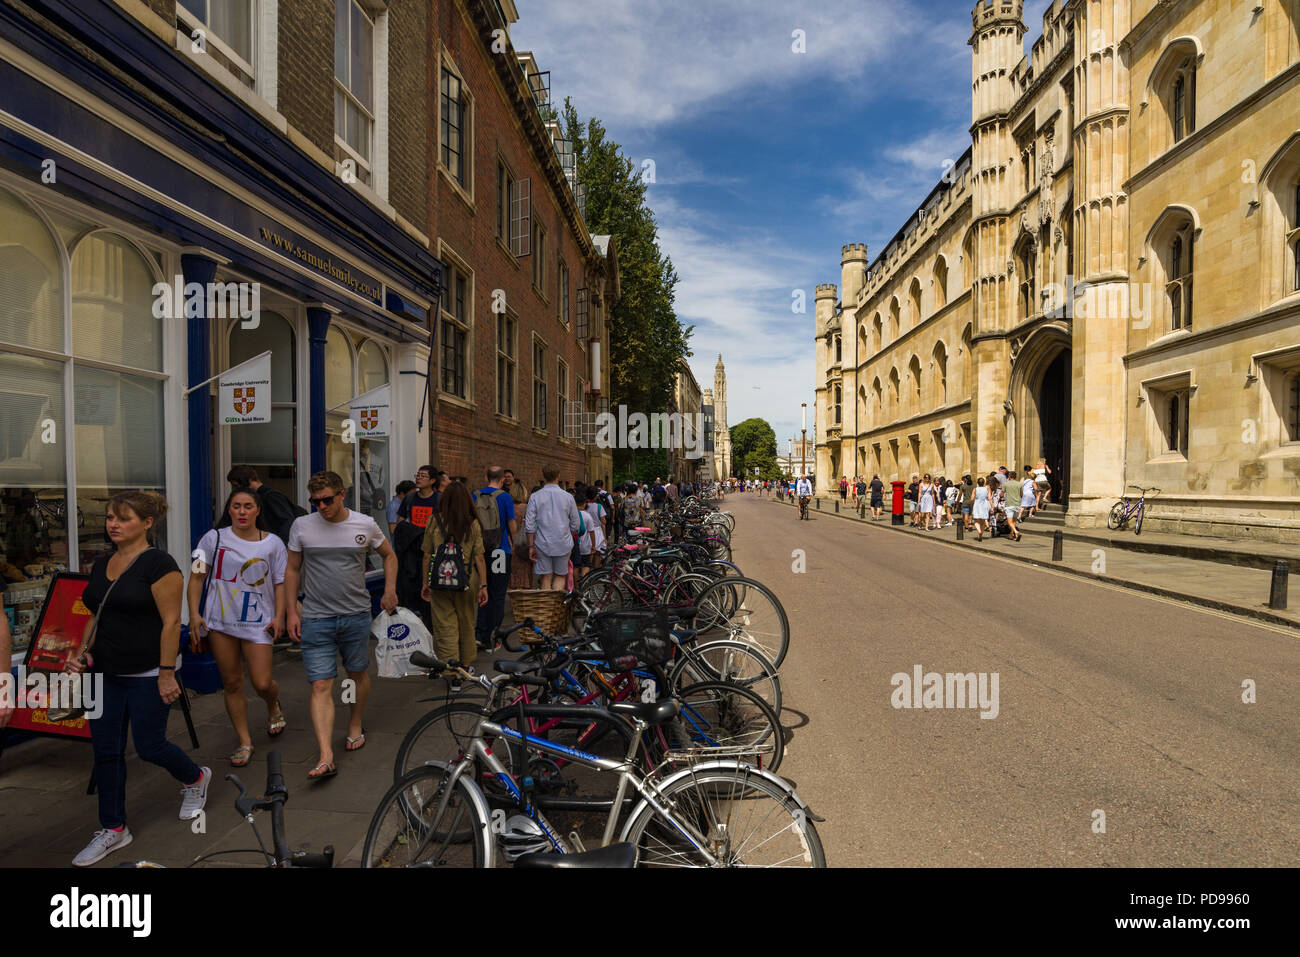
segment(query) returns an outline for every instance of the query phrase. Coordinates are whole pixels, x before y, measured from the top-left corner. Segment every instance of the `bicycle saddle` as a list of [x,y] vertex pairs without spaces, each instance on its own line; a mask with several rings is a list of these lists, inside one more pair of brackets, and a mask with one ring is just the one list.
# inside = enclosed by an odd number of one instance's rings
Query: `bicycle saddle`
[[527,854],[520,857],[515,863],[515,868],[578,869],[606,869],[613,868],[626,869],[635,867],[636,851],[634,845],[627,843],[617,843],[583,853],[561,854],[548,852]]
[[616,702],[610,705],[608,710],[614,713],[637,719],[649,725],[657,725],[665,723],[676,717],[679,712],[678,703],[673,699],[669,698],[661,701],[653,702]]

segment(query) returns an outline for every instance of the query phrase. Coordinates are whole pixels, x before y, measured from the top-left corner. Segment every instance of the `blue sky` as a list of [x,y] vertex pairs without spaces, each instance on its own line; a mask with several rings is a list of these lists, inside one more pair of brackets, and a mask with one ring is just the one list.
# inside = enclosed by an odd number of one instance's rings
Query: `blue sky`
[[[800,402],[814,402],[814,287],[839,280],[840,249],[845,243],[866,242],[873,259],[970,142],[970,9],[969,0],[795,0],[515,0],[521,19],[511,30],[515,49],[533,51],[558,103],[570,95],[582,117],[597,116],[633,161],[654,160],[655,181],[648,192],[663,246],[681,277],[675,306],[682,321],[695,326],[690,364],[702,388],[710,388],[719,351],[728,372],[728,424],[756,415],[773,424],[781,453],[800,426]],[[1026,0],[1027,45],[1039,35],[1048,0]],[[793,291],[806,293],[806,313],[792,312]],[[806,53],[793,52],[795,30],[803,30]]]

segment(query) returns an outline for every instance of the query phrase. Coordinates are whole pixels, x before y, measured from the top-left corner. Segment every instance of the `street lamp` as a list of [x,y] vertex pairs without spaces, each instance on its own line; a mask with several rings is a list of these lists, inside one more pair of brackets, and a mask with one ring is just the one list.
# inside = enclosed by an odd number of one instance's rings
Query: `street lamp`
[[806,477],[806,418],[807,402],[801,404],[802,409],[801,430],[802,435],[801,440],[801,467],[800,478]]

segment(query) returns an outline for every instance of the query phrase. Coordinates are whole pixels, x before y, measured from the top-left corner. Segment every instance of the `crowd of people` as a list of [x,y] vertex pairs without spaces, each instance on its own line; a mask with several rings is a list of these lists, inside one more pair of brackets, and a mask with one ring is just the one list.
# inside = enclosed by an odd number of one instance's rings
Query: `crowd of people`
[[[1035,515],[1051,498],[1051,469],[1041,457],[1036,466],[1025,465],[1021,475],[1003,465],[987,475],[975,478],[968,474],[955,481],[944,476],[913,475],[904,490],[904,510],[913,528],[929,531],[951,526],[960,521],[966,531],[975,531],[979,541],[986,535],[1008,534],[1017,542],[1020,538],[1018,524]],[[868,484],[861,476],[850,482],[845,476],[840,483],[841,500],[861,501],[869,491],[872,519],[880,520],[883,504],[883,486],[877,474]]]
[[[166,739],[170,707],[182,694],[178,681],[183,604],[188,610],[190,649],[210,651],[221,676],[224,704],[235,738],[230,765],[245,767],[255,753],[245,678],[265,707],[265,734],[273,740],[290,725],[272,669],[273,645],[284,642],[301,655],[318,758],[306,776],[314,782],[338,775],[339,763],[333,735],[339,662],[349,683],[347,726],[341,751],[354,752],[366,747],[365,711],[372,690],[369,676],[372,599],[366,578],[371,552],[379,556],[384,570],[380,607],[391,614],[401,605],[417,613],[432,633],[439,657],[471,666],[503,620],[509,586],[562,590],[600,563],[607,548],[667,504],[702,490],[696,482],[625,483],[607,491],[602,481],[559,484],[559,468],[547,467],[531,490],[508,468],[489,466],[481,488],[430,465],[396,487],[382,528],[367,514],[347,507],[345,482],[335,471],[316,472],[307,482],[311,512],[298,507],[283,493],[261,482],[255,468],[238,465],[227,474],[230,489],[214,527],[199,539],[188,578],[169,553],[153,545],[153,533],[167,512],[166,499],[153,492],[120,492],[108,502],[105,529],[113,548],[94,564],[82,600],[92,616],[64,670],[102,679],[102,710],[89,715],[100,827],[72,863],[86,867],[133,842],[125,813],[128,727],[139,759],[165,768],[182,787],[181,821],[191,821],[203,811],[213,773]],[[0,651],[8,652],[9,630],[0,627]],[[13,714],[7,707],[0,715],[1,728]]]

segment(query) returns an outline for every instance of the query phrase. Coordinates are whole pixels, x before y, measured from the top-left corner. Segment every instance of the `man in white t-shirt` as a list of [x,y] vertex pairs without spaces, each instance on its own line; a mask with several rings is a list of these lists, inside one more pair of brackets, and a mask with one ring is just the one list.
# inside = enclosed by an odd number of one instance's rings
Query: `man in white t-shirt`
[[[307,484],[314,513],[295,520],[290,532],[286,576],[287,624],[291,639],[301,642],[304,666],[312,689],[310,709],[321,758],[307,776],[314,781],[336,774],[331,737],[334,721],[333,692],[339,653],[343,655],[345,672],[356,686],[345,745],[346,751],[357,751],[366,744],[362,719],[369,692],[369,642],[372,606],[365,582],[366,556],[372,548],[382,556],[386,583],[380,606],[390,613],[397,608],[396,580],[398,567],[397,556],[373,518],[344,506],[343,481],[336,472],[326,471],[313,474]],[[301,617],[292,598],[302,595]]]

